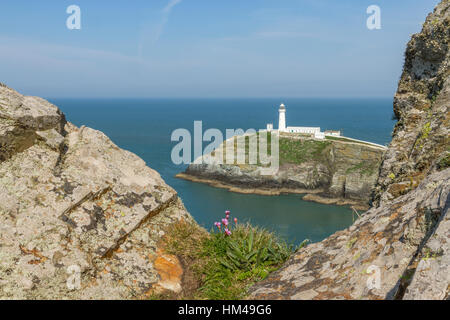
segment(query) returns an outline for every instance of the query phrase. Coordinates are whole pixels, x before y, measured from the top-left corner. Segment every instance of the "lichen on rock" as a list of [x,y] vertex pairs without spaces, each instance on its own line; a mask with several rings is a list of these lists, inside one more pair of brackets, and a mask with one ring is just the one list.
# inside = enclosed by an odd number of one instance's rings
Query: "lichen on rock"
[[[172,225],[184,220],[193,221],[174,190],[165,184],[158,173],[146,166],[144,161],[130,152],[120,149],[103,133],[86,127],[78,128],[66,121],[64,116],[57,107],[40,98],[26,97],[3,85],[0,91],[0,299],[136,299],[147,298],[155,292],[167,290],[176,292],[183,284],[183,267],[177,259],[164,253],[160,242],[166,230]],[[74,287],[67,282],[74,281]]]

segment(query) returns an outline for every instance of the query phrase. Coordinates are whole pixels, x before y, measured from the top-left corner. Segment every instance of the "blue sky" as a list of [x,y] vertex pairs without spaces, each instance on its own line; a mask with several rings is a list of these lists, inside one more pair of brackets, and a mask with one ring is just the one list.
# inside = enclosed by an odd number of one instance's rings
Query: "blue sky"
[[[181,0],[113,0],[57,0],[53,1],[1,0],[0,8],[0,81],[26,94],[48,97],[287,97],[390,97],[394,94],[401,71],[405,46],[411,34],[419,31],[427,15],[439,1],[435,0]],[[67,30],[66,25],[66,8],[74,3],[81,8],[81,30]],[[371,30],[366,28],[367,6],[377,4],[381,8],[382,30]]]

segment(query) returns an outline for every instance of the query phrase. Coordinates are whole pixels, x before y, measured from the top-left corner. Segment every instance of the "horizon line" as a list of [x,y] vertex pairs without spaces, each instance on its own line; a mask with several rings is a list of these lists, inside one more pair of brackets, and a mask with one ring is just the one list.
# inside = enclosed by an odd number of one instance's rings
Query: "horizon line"
[[169,97],[165,96],[145,97],[128,97],[124,96],[110,97],[88,97],[90,96],[82,97],[58,96],[54,97],[46,96],[42,96],[42,98],[47,99],[74,99],[72,100],[81,99],[94,99],[103,100],[107,99],[111,100],[134,99],[132,100],[145,99],[159,99],[170,100],[195,99],[199,100],[202,99],[206,100],[211,99],[227,99],[231,100],[236,99],[275,99],[279,100],[288,99],[394,99],[394,96],[334,96],[336,97],[330,96],[325,97],[315,96],[303,96],[273,97],[241,97],[237,96],[233,97],[223,97],[219,96],[215,97]]

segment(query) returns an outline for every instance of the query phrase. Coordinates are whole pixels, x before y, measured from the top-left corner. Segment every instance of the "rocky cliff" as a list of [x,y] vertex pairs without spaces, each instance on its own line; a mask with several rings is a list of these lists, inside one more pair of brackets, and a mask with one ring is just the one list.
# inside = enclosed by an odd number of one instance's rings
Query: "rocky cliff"
[[4,85],[0,85],[0,299],[140,299],[164,291],[180,292],[183,288],[183,266],[177,257],[165,253],[160,243],[166,229],[182,220],[192,220],[174,190],[165,184],[158,173],[147,167],[143,161],[135,155],[119,148],[102,133],[86,127],[78,128],[66,121],[64,116],[57,107],[40,98],[23,96]]
[[217,164],[210,161],[200,164],[191,164],[183,174],[178,175],[178,177],[229,189],[231,191],[245,193],[256,193],[268,195],[277,195],[281,193],[307,193],[304,199],[327,203],[346,204],[351,204],[367,209],[378,177],[379,168],[385,151],[384,147],[371,144],[358,142],[343,138],[337,138],[322,140],[302,137],[294,134],[282,134],[279,141],[280,167],[275,175],[261,175],[261,167],[257,165],[239,165]]
[[394,101],[394,111],[398,120],[389,149],[384,157],[375,193],[375,206],[368,211],[350,227],[333,235],[319,243],[313,244],[301,250],[282,268],[252,288],[250,297],[261,299],[273,298],[278,299],[448,299],[450,279],[450,225],[448,211],[450,200],[449,136],[450,74],[449,68],[450,60],[449,46],[450,34],[450,1],[444,0],[435,9],[433,13],[428,16],[421,32],[413,36],[407,47],[403,72]]

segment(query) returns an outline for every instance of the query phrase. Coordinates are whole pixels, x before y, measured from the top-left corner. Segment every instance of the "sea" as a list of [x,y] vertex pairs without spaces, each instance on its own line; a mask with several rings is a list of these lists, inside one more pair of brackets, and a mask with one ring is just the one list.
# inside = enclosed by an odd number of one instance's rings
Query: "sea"
[[283,102],[286,106],[286,121],[288,126],[307,126],[320,127],[324,130],[340,130],[345,136],[385,145],[390,142],[392,129],[395,123],[392,119],[392,98],[293,98],[281,100],[273,98],[179,99],[76,99],[48,98],[65,113],[68,120],[78,126],[84,125],[104,132],[117,145],[138,155],[152,168],[158,171],[166,182],[177,191],[187,209],[199,224],[211,231],[215,221],[221,221],[226,210],[230,210],[232,218],[236,217],[241,222],[249,222],[274,232],[280,237],[294,244],[298,244],[307,239],[313,242],[318,242],[334,233],[351,225],[353,220],[352,211],[349,207],[321,204],[302,200],[303,195],[290,194],[275,196],[268,196],[234,193],[202,184],[179,179],[174,176],[185,170],[186,164],[176,165],[171,160],[172,148],[178,143],[170,141],[173,131],[177,129],[186,129],[193,135],[195,121],[202,121],[203,130],[214,128],[221,130],[225,136],[226,129],[265,129],[267,123],[273,123],[276,129],[278,125],[278,106]]

